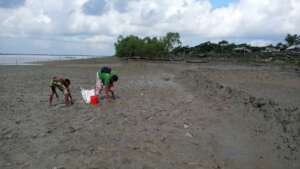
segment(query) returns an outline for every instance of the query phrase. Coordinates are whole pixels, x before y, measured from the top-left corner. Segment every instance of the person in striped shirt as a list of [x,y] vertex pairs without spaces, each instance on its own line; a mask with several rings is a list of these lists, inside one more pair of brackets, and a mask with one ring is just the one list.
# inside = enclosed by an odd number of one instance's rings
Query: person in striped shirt
[[53,98],[54,94],[58,100],[59,97],[56,91],[56,89],[60,90],[64,95],[64,100],[66,105],[74,104],[73,103],[73,101],[71,93],[69,88],[71,83],[69,79],[65,78],[64,78],[61,76],[56,76],[52,78],[50,82],[50,93],[51,91],[49,98],[49,105],[52,105]]

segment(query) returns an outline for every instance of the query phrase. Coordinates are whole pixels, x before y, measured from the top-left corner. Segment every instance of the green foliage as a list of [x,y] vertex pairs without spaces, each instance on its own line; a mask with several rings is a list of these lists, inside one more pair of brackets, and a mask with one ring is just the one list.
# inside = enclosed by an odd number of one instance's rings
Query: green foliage
[[116,56],[121,57],[130,57],[137,56],[149,58],[159,58],[171,56],[200,56],[199,54],[205,54],[217,56],[228,56],[238,50],[238,48],[243,49],[247,51],[254,52],[258,53],[264,51],[268,48],[276,48],[281,50],[285,50],[288,46],[293,45],[300,44],[300,35],[294,34],[295,35],[288,34],[285,39],[288,45],[279,42],[276,46],[271,45],[263,47],[258,47],[243,43],[244,44],[240,44],[230,43],[225,40],[215,43],[209,41],[205,42],[193,47],[185,46],[181,46],[180,36],[179,33],[169,32],[165,36],[161,37],[150,37],[140,38],[136,36],[132,35],[126,36],[128,37],[119,36],[117,41],[115,44]]
[[180,37],[179,33],[173,33],[171,32],[166,34],[166,36],[159,38],[155,37],[151,38],[151,37],[140,38],[136,36],[131,35],[126,37],[120,36],[115,44],[116,54],[116,56],[121,57],[127,57],[138,56],[150,58],[159,57],[164,57],[168,55],[174,48],[180,46],[181,44]]
[[285,39],[289,47],[290,46],[300,44],[300,35],[294,34],[295,35],[288,34]]
[[180,36],[179,33],[174,33],[170,32],[164,37],[163,38],[163,42],[165,47],[168,52],[169,52],[176,47],[181,46]]
[[185,46],[181,47],[183,46],[179,46],[177,47],[172,50],[172,54],[177,55],[185,55],[190,53],[191,51],[191,49],[187,46]]
[[212,43],[209,41],[202,43],[192,48],[194,54],[195,52],[198,53],[204,53],[213,51],[217,50],[218,46],[217,44]]
[[238,46],[234,44],[229,44],[229,42],[223,40],[217,43],[213,43],[209,41],[207,42],[202,43],[192,48],[192,53],[206,53],[210,52],[221,53],[225,53],[230,52],[235,48]]
[[118,39],[117,43],[115,43],[115,47],[117,52],[116,51],[116,56],[121,57],[127,57],[140,55],[138,54],[142,52],[141,51],[143,47],[143,40],[140,39],[136,36],[131,35],[129,36],[124,38],[123,36],[119,36]]
[[228,41],[224,40],[223,40],[219,42],[218,45],[223,46],[227,46],[229,44]]

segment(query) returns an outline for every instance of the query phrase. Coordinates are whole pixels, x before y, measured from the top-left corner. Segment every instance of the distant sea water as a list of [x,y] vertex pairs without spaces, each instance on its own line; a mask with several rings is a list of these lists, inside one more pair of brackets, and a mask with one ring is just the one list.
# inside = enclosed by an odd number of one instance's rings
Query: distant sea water
[[33,65],[35,64],[31,62],[47,61],[62,60],[68,60],[81,59],[85,59],[94,57],[96,56],[68,56],[60,55],[62,56],[54,55],[56,56],[46,55],[0,55],[0,65]]

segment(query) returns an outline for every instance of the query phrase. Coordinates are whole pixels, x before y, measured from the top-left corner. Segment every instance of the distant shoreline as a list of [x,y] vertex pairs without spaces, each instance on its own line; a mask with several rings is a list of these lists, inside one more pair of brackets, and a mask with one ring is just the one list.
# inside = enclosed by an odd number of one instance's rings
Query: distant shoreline
[[1,54],[0,57],[0,65],[34,65],[48,62],[55,61],[62,62],[60,61],[69,60],[77,60],[82,59],[101,58],[106,57],[108,56],[104,56],[84,55],[49,55],[35,54],[33,55],[29,54],[23,55],[25,54],[11,54],[7,55],[5,54]]
[[26,55],[41,56],[81,56],[96,57],[101,57],[99,56],[103,57],[101,55],[97,55],[85,54],[50,54],[36,53],[30,54],[32,53],[0,53],[0,55]]

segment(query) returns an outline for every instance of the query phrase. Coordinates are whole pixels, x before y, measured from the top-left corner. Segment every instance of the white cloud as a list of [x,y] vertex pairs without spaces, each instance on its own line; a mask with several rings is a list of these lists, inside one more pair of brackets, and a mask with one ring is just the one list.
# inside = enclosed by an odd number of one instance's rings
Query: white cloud
[[47,0],[42,1],[36,0],[27,0],[23,6],[13,9],[4,9],[0,8],[0,36],[29,37],[47,38],[59,41],[69,41],[77,43],[87,43],[94,46],[103,46],[109,48],[108,50],[113,51],[113,44],[119,34],[133,34],[141,36],[153,36],[162,35],[170,31],[176,31],[187,37],[183,37],[184,41],[189,44],[189,39],[194,42],[197,38],[199,43],[204,40],[223,39],[236,39],[237,41],[248,39],[250,43],[272,42],[279,37],[283,37],[286,33],[300,33],[300,0],[241,0],[224,7],[214,9],[209,0],[128,0],[126,5],[123,0],[106,0],[105,12],[98,12],[102,15],[87,15],[82,9],[83,5],[89,0],[63,0],[59,1]]

